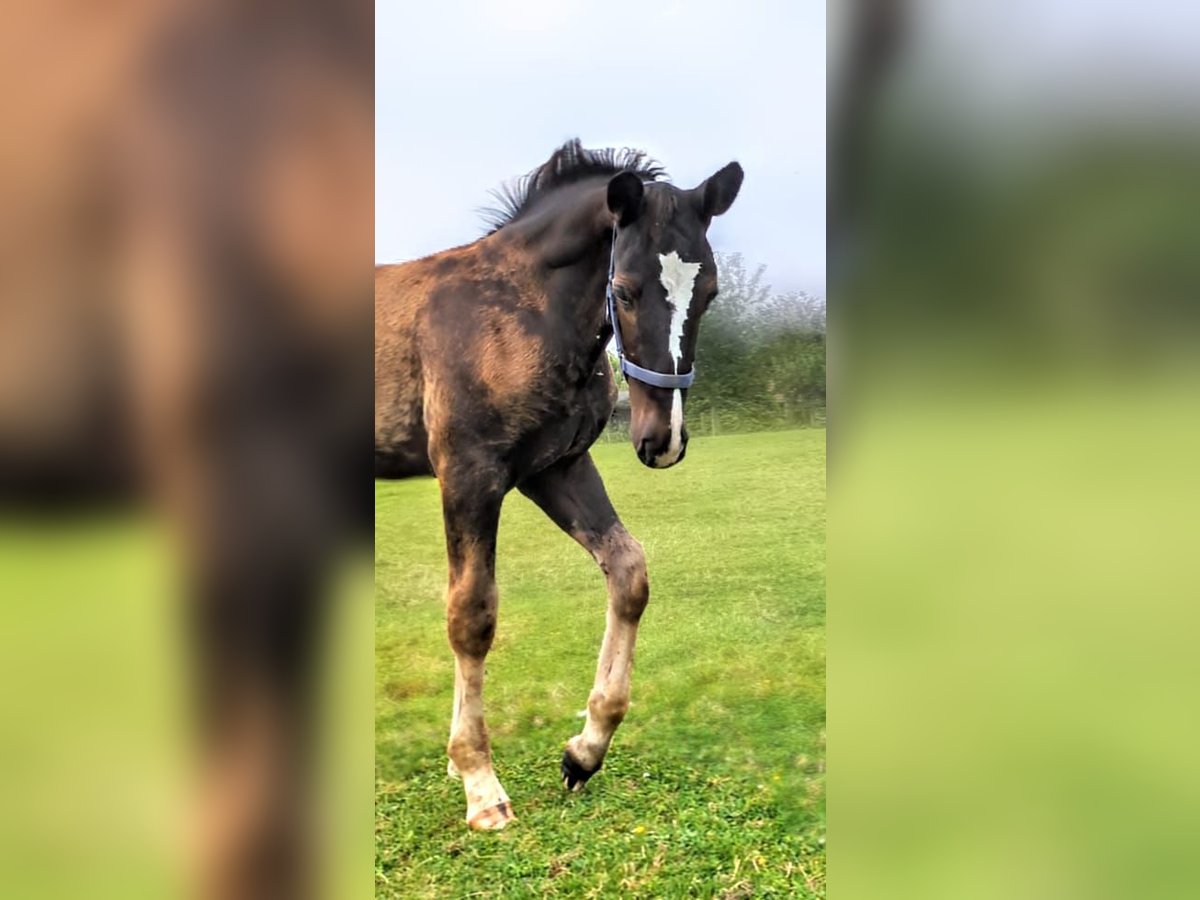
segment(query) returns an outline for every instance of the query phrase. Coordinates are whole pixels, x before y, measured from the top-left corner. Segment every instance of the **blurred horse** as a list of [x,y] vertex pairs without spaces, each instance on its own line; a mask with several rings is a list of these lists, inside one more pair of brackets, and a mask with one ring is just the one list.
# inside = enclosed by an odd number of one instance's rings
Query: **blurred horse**
[[27,4],[9,19],[0,67],[7,67],[0,251],[0,499],[42,513],[48,502],[147,498],[161,511],[181,553],[202,777],[197,794],[199,892],[205,897],[298,898],[316,890],[309,787],[318,640],[337,551],[351,534],[367,535],[372,501],[361,475],[368,414],[369,277],[373,222],[373,9],[369,4],[122,1],[98,11],[79,4]]

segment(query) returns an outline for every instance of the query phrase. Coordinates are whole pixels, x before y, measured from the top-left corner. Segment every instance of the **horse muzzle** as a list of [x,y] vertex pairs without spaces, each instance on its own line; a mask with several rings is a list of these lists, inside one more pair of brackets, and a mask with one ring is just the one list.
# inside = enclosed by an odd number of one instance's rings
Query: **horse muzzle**
[[668,429],[665,434],[649,435],[634,439],[634,444],[639,460],[648,467],[658,469],[668,468],[682,461],[685,455],[688,439],[686,428],[684,428],[676,440]]

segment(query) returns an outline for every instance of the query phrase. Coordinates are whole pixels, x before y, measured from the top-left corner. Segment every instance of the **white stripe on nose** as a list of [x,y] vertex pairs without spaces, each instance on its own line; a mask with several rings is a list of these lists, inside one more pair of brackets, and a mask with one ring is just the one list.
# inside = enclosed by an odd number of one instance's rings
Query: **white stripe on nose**
[[672,392],[671,427],[671,437],[669,445],[663,453],[656,456],[654,460],[655,467],[664,468],[677,462],[682,451],[682,426],[683,420],[681,391],[677,389]]
[[[702,265],[698,262],[692,263],[683,261],[675,250],[668,254],[659,254],[661,269],[660,280],[666,292],[666,298],[671,310],[671,318],[668,349],[676,375],[682,360],[682,337],[692,299],[695,281]],[[655,466],[660,467],[669,466],[677,461],[682,451],[682,434],[683,416],[681,391],[677,388],[673,393],[671,415],[671,438],[667,450],[655,458]]]

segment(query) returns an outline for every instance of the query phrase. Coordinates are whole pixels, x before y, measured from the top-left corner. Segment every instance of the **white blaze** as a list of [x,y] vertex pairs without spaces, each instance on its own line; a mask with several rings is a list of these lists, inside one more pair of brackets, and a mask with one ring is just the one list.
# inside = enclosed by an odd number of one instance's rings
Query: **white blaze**
[[[660,280],[666,292],[666,298],[671,310],[671,320],[668,347],[675,373],[679,370],[683,353],[682,348],[683,329],[688,317],[695,281],[701,266],[700,262],[692,263],[682,261],[677,252],[673,251],[669,254],[659,256],[661,271]],[[683,416],[681,391],[677,389],[673,391],[671,414],[671,438],[667,450],[655,458],[655,466],[664,467],[677,461],[682,449],[682,433]]]

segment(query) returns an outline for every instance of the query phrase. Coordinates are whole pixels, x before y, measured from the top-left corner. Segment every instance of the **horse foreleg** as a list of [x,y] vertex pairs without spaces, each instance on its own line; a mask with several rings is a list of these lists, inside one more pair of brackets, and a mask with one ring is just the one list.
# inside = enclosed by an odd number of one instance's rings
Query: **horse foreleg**
[[631,675],[638,624],[648,601],[649,592],[644,553],[639,543],[624,529],[611,505],[599,475],[588,455],[559,464],[518,486],[520,490],[536,502],[551,519],[589,551],[606,576],[608,595],[606,627],[592,690],[589,696],[586,723],[581,733],[568,740],[561,763],[564,787],[578,791],[601,766],[614,734],[629,708]]
[[578,791],[601,766],[617,728],[623,720],[629,707],[632,668],[639,621],[648,601],[649,593],[644,554],[640,545],[618,522],[589,548],[607,577],[608,597],[606,625],[592,690],[588,700],[586,721],[582,732],[569,740],[562,759],[563,785],[569,789]]
[[494,576],[495,544],[501,498],[482,495],[470,485],[455,485],[452,479],[443,478],[442,491],[449,565],[449,581],[446,598],[448,638],[455,657],[455,703],[447,749],[449,758],[448,771],[460,773],[467,799],[466,821],[473,829],[488,830],[503,828],[514,816],[511,803],[495,774],[483,710],[484,665],[496,629],[498,597]]

